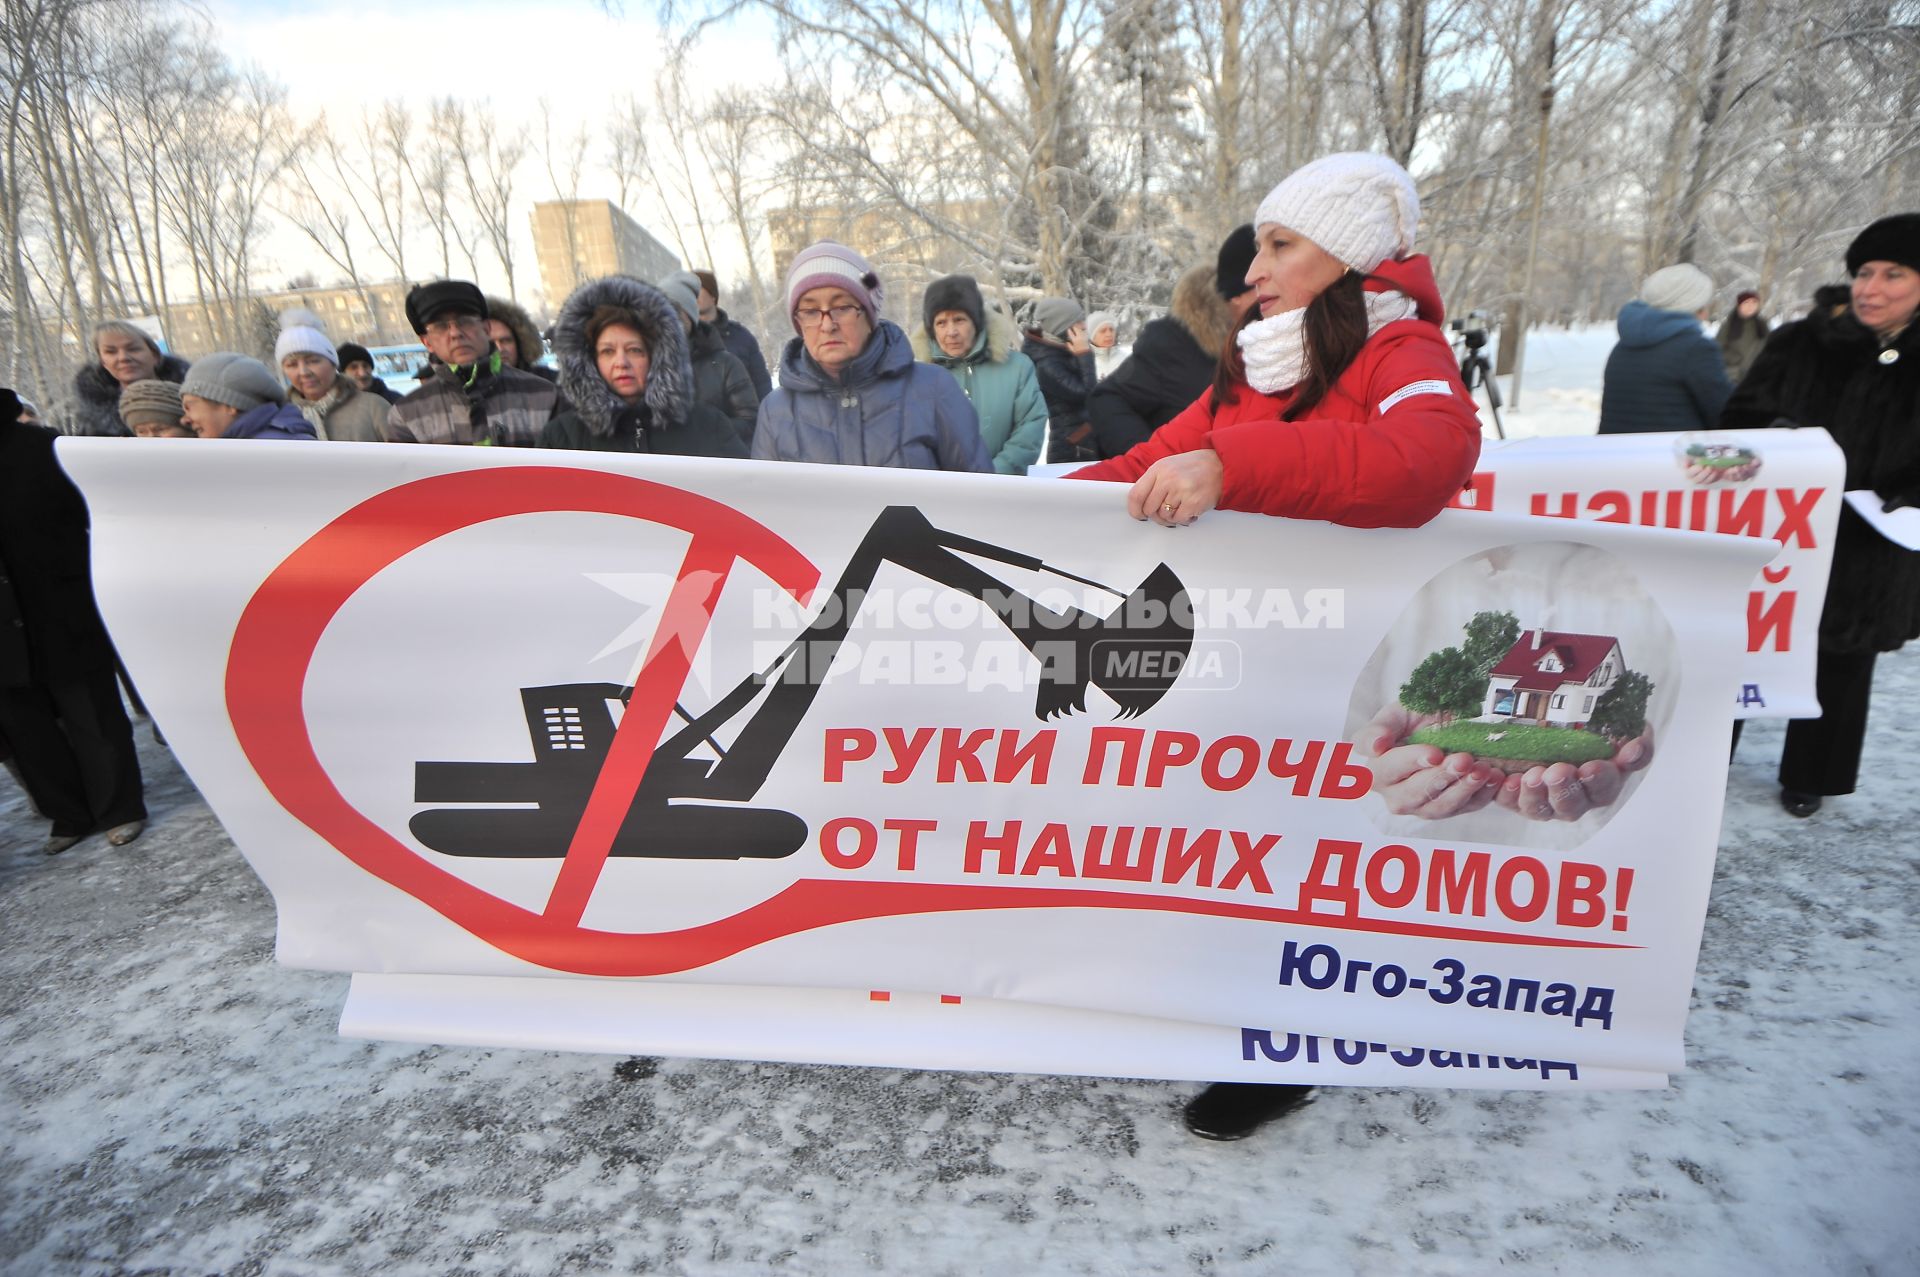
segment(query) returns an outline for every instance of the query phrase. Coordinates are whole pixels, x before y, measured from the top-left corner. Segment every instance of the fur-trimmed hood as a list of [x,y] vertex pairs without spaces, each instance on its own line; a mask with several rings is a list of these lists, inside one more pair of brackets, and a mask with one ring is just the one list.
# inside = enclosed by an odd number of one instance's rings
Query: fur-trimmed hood
[[1188,271],[1177,281],[1170,303],[1169,316],[1187,330],[1204,353],[1217,360],[1234,334],[1235,323],[1231,307],[1220,297],[1215,284],[1215,271],[1211,267],[1199,266]]
[[512,300],[488,295],[486,299],[490,318],[499,320],[507,325],[514,334],[520,358],[515,367],[525,370],[535,364],[545,352],[545,345],[538,328],[527,311]]
[[[1012,319],[1001,310],[989,306],[986,313],[984,361],[995,364],[1005,363],[1011,354],[1019,349],[1020,335]],[[915,358],[919,361],[950,366],[983,358],[981,341],[977,338],[975,344],[966,355],[956,358],[946,357],[924,327],[918,327],[909,337]]]
[[628,407],[599,375],[593,352],[587,347],[586,326],[595,310],[604,304],[632,309],[642,322],[641,334],[647,344],[650,358],[643,400],[652,415],[651,430],[670,429],[686,423],[694,395],[689,346],[678,309],[656,288],[630,276],[614,275],[583,284],[565,300],[554,326],[554,353],[559,369],[558,383],[562,395],[595,436],[611,436],[620,413]]

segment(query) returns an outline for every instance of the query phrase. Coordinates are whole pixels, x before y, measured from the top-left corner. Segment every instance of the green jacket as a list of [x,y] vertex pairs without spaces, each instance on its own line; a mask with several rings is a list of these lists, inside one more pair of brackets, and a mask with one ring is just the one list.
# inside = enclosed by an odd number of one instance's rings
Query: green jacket
[[969,398],[979,419],[981,436],[997,473],[1022,475],[1039,457],[1045,438],[1048,413],[1031,360],[1016,349],[1018,335],[1011,320],[999,311],[988,311],[986,332],[978,335],[969,353],[954,359],[943,354],[923,327],[913,331],[911,341],[916,358],[948,368]]

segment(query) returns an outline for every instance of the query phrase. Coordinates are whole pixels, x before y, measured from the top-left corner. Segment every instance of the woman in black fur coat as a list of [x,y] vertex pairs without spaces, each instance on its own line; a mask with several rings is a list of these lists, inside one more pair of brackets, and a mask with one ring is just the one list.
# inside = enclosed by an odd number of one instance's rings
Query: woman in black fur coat
[[152,378],[180,384],[191,366],[187,361],[164,354],[150,336],[133,324],[112,319],[96,326],[92,335],[97,360],[78,369],[74,381],[75,401],[73,434],[129,438],[131,434],[117,411],[121,388],[136,381]]
[[[1867,227],[1847,250],[1851,303],[1836,315],[1819,306],[1805,319],[1776,330],[1725,407],[1721,428],[1759,428],[1783,422],[1827,428],[1846,454],[1846,490],[1872,489],[1889,507],[1920,506],[1920,327],[1913,322],[1920,307],[1920,212],[1886,217]],[[1851,793],[1856,787],[1875,657],[1920,636],[1920,555],[1884,538],[1850,508],[1842,507],[1820,631],[1816,687],[1823,717],[1790,723],[1779,775],[1782,805],[1795,816],[1811,816],[1826,797]]]

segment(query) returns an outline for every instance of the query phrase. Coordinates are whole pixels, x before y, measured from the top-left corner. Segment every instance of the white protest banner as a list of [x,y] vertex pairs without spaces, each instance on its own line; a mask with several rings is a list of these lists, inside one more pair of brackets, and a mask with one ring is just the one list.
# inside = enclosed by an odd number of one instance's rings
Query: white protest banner
[[1779,429],[1700,433],[1653,433],[1486,441],[1470,487],[1453,504],[1458,508],[1677,528],[1771,539],[1779,550],[1753,581],[1744,606],[1747,654],[1736,692],[1736,718],[1800,718],[1820,715],[1814,684],[1818,628],[1831,566],[1833,540],[1843,499],[1845,457],[1824,429]]
[[1718,829],[1746,583],[1771,547],[1743,539],[1450,511],[1422,530],[1362,531],[1218,512],[1177,531],[1128,521],[1118,488],[995,477],[589,454],[296,443],[159,446],[65,439],[59,453],[94,510],[96,579],[106,620],[178,756],[277,900],[282,960],[323,969],[419,975],[651,978],[719,985],[925,992],[1530,1058],[1657,1074],[1675,1069]]
[[1414,1047],[1317,1037],[1275,1029],[1238,1028],[974,997],[828,989],[779,989],[626,981],[361,973],[354,975],[339,1027],[343,1036],[424,1043],[766,1061],[1182,1080],[1233,1080],[1325,1085],[1432,1086],[1462,1089],[1662,1089],[1666,1076],[1507,1056],[1496,1052]]

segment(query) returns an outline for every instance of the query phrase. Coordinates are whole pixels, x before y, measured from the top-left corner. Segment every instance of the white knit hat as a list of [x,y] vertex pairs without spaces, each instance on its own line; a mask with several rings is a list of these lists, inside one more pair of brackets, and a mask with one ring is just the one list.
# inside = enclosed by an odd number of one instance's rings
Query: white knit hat
[[1303,235],[1345,265],[1357,271],[1370,272],[1386,259],[1403,257],[1414,249],[1420,214],[1417,194],[1411,177],[1398,163],[1383,155],[1359,152],[1334,154],[1312,161],[1285,177],[1261,202],[1254,219],[1255,225],[1276,224]]
[[1693,313],[1707,308],[1713,300],[1714,285],[1710,277],[1691,263],[1678,263],[1655,271],[1644,280],[1639,298],[1650,307],[1657,310]]
[[321,319],[311,311],[303,308],[292,308],[280,313],[279,320],[281,330],[275,346],[274,357],[276,366],[280,365],[289,355],[299,353],[317,354],[329,360],[338,369],[340,362],[336,348],[323,332]]

